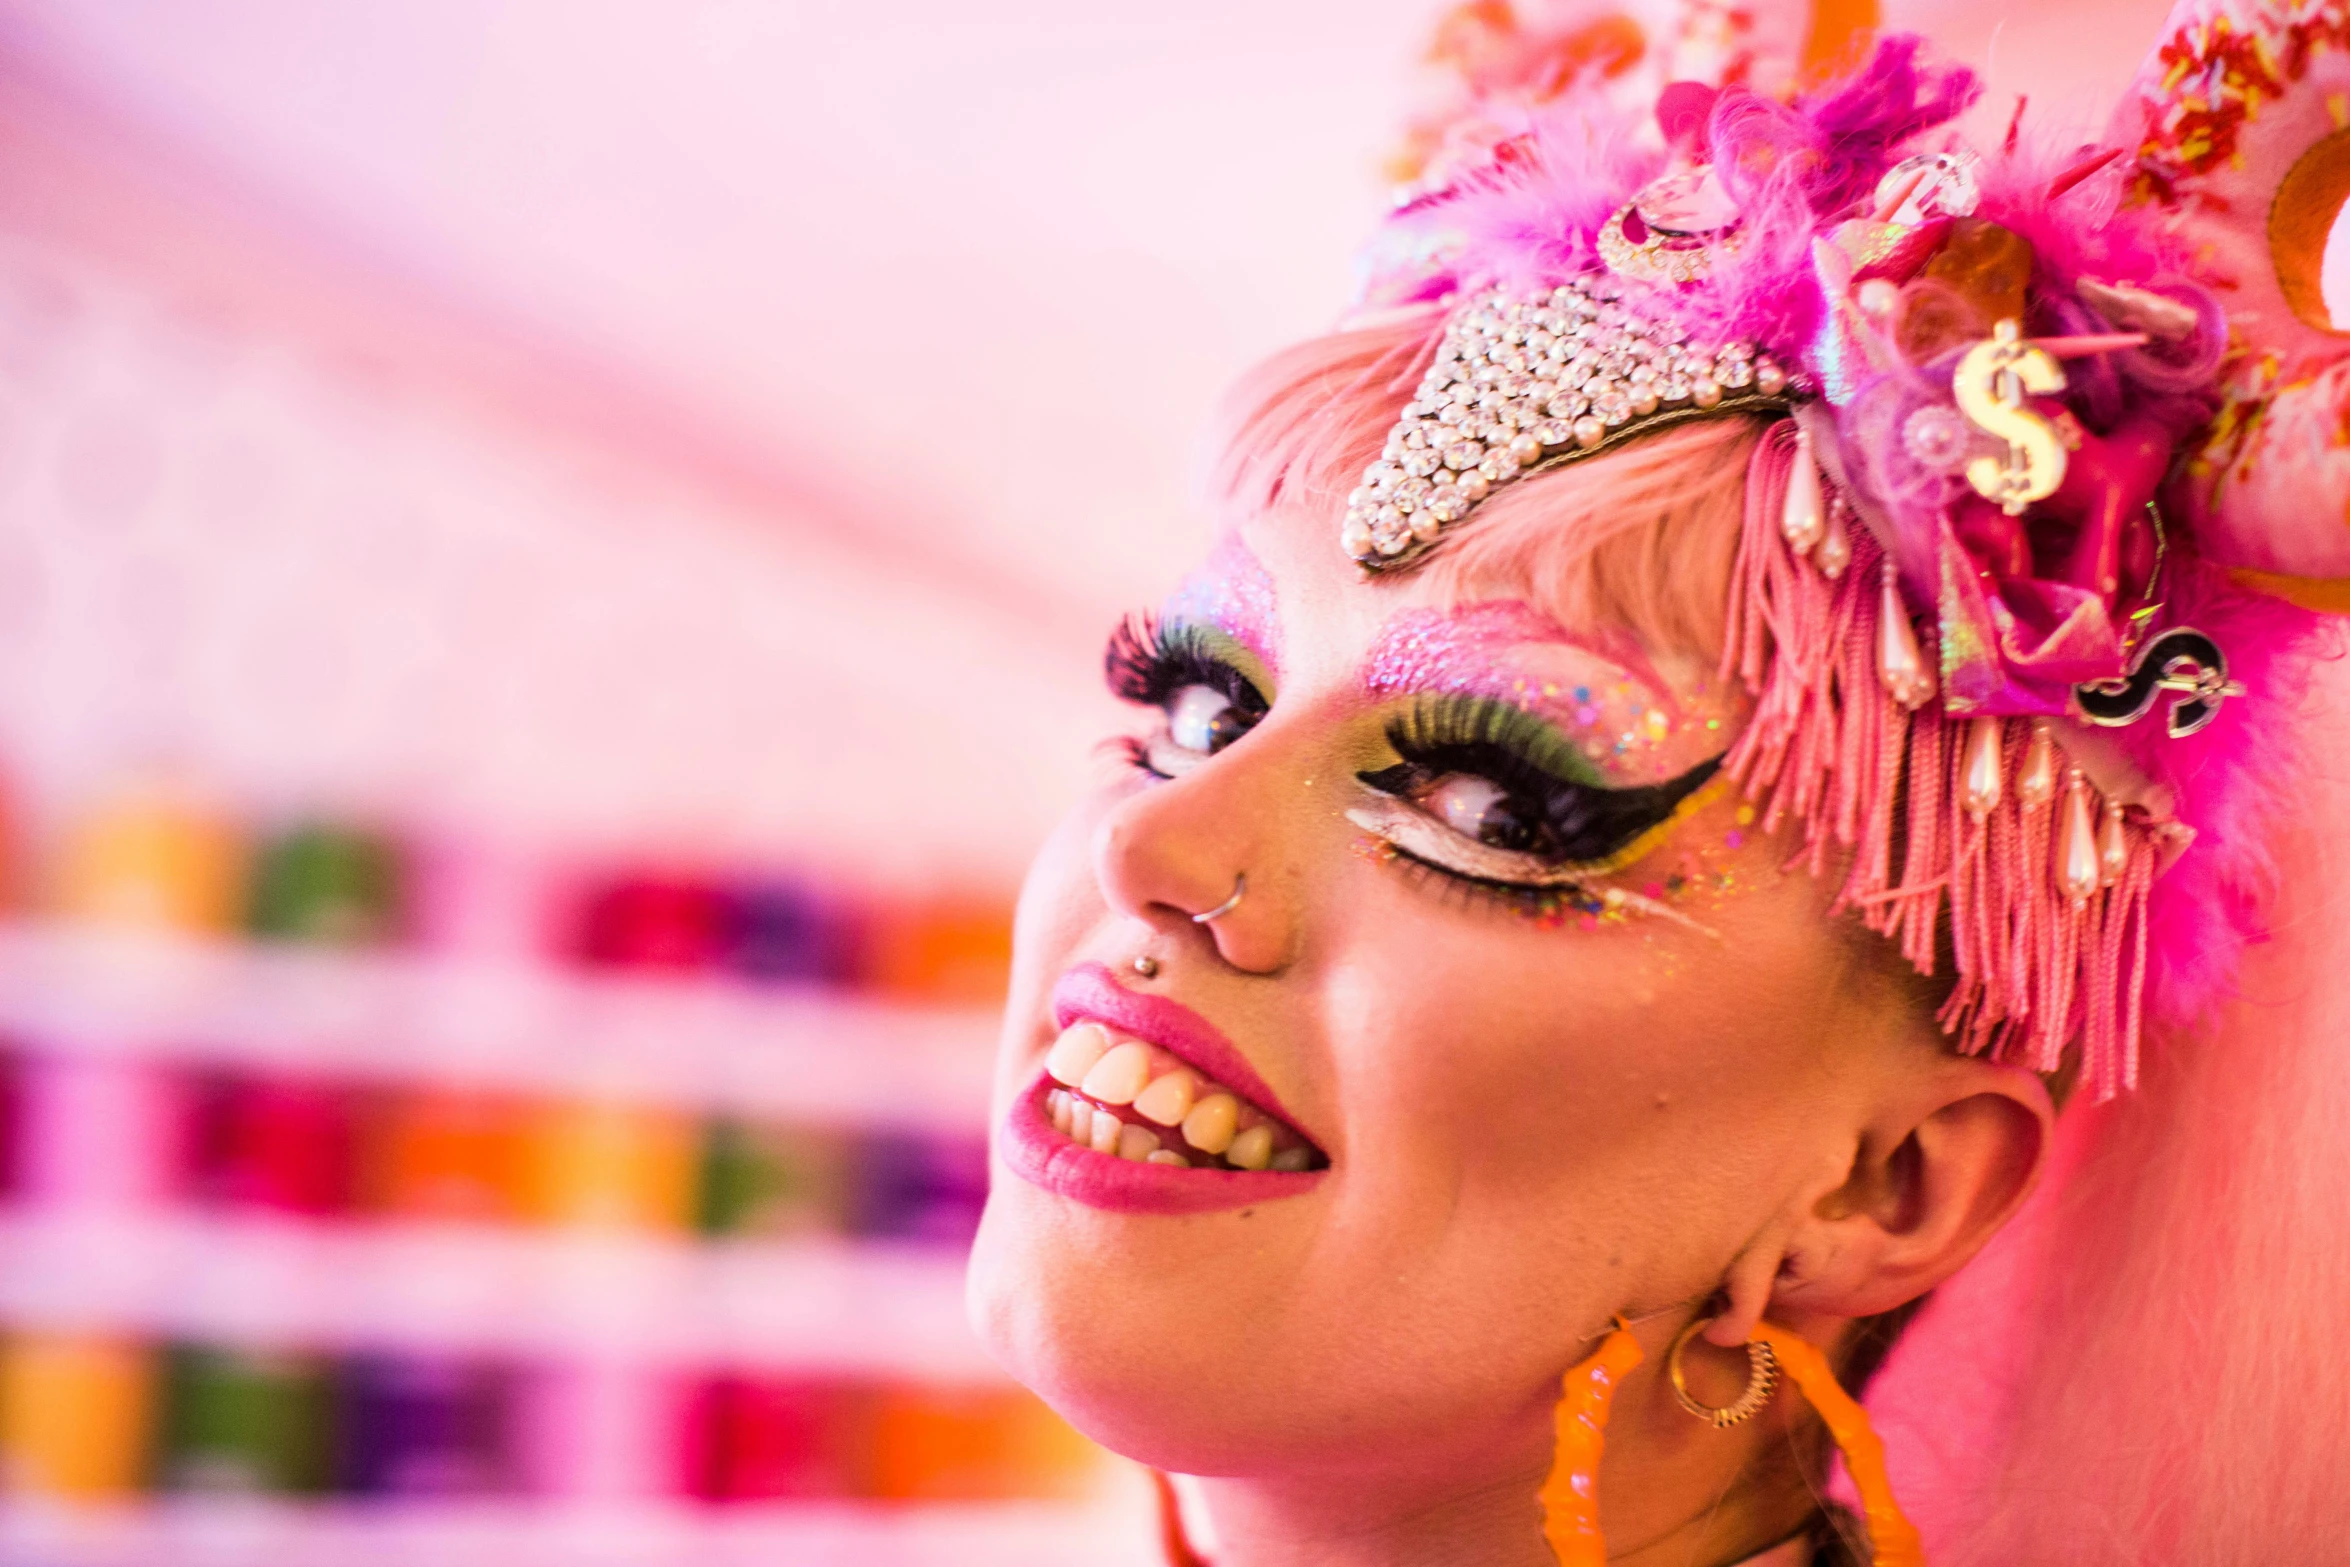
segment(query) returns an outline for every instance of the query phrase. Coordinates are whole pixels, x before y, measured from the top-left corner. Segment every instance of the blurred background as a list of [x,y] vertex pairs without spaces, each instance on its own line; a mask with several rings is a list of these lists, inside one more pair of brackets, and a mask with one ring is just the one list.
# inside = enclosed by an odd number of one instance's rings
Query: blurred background
[[[1119,1563],[1152,1560],[1141,1485],[991,1370],[961,1319],[961,1257],[984,1192],[985,1086],[1018,873],[1114,725],[1097,658],[1112,618],[1157,596],[1210,537],[1186,487],[1197,431],[1217,389],[1254,358],[1332,318],[1435,7],[1426,0],[1195,0],[1181,7],[528,0],[0,0],[0,1348],[0,1563]],[[2119,85],[2159,6],[2048,7],[2002,81]],[[1986,64],[2004,23],[1946,4],[1907,8]],[[2127,47],[2075,47],[2114,11]]]
[[1159,594],[1209,537],[1185,487],[1196,432],[1219,383],[1337,307],[1427,8],[1419,0],[1175,8],[435,0],[321,7],[307,0],[0,4],[0,865],[0,1559],[13,1563],[1140,1563],[1151,1546],[1140,1486],[992,1370],[962,1321],[961,1258],[983,1194],[986,1078],[1018,874],[1116,720],[1097,671],[1111,619]]

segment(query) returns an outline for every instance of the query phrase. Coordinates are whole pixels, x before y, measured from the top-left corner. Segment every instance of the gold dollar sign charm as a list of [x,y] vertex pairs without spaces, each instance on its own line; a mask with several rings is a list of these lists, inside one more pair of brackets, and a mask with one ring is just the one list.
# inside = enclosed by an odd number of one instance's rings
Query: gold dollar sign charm
[[2053,426],[2025,403],[2027,396],[2060,392],[2067,384],[2062,368],[2050,353],[2021,337],[2018,322],[2004,319],[1995,326],[1993,339],[1977,343],[1964,354],[1954,372],[1952,390],[1958,409],[1979,429],[2008,445],[2005,457],[1984,454],[1970,460],[1964,472],[1972,487],[2012,516],[2054,492],[2063,481],[2068,455]]

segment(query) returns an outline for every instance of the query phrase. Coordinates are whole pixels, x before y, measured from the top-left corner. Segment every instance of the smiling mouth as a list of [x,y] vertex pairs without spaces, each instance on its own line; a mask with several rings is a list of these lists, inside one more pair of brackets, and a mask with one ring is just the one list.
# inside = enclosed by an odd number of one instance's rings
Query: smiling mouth
[[1073,1144],[1132,1162],[1204,1170],[1297,1173],[1326,1168],[1328,1157],[1293,1129],[1228,1086],[1209,1079],[1169,1051],[1089,1020],[1065,1028],[1046,1056],[1042,1106],[1051,1128]]

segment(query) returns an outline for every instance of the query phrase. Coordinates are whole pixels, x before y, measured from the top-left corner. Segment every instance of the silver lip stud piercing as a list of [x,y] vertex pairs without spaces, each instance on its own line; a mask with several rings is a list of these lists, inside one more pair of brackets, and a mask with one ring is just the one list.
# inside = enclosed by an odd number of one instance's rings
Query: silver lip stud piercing
[[1131,966],[1134,973],[1145,979],[1155,978],[1161,969],[1157,959],[1147,955],[1138,955],[1132,961]]

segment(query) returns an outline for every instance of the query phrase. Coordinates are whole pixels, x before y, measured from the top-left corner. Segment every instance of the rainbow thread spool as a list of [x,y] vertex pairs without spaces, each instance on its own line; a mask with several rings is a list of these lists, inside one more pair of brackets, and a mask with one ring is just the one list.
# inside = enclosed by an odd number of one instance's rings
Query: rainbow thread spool
[[1100,1451],[1028,1393],[1015,1389],[964,1389],[900,1386],[881,1391],[875,1412],[872,1494],[883,1500],[928,1502],[1076,1498],[1091,1490],[1101,1474]]
[[374,1211],[416,1219],[509,1222],[525,1214],[528,1204],[525,1134],[529,1106],[512,1096],[457,1088],[378,1092],[362,1115],[356,1182],[361,1205]]
[[701,1381],[687,1397],[681,1490],[689,1496],[712,1502],[839,1499],[870,1493],[873,1400],[869,1389],[834,1379],[724,1373]]
[[864,1133],[854,1143],[849,1211],[849,1232],[859,1238],[914,1241],[966,1247],[976,1233],[987,1190],[988,1162],[984,1139],[913,1131],[890,1130]]
[[721,1121],[709,1126],[702,1150],[699,1227],[706,1234],[778,1238],[843,1229],[846,1223],[850,1144],[844,1134],[822,1128]]
[[0,1483],[9,1490],[80,1499],[98,1499],[136,1492],[146,1480],[159,1383],[154,1357],[144,1346],[111,1336],[29,1333],[0,1340]]
[[735,908],[727,893],[714,885],[689,879],[642,876],[613,881],[591,889],[579,902],[570,946],[574,955],[590,966],[704,973],[723,964],[735,938]]
[[166,1356],[166,1399],[159,1453],[161,1486],[180,1491],[303,1494],[325,1493],[333,1484],[337,1438],[337,1389],[333,1363],[324,1356],[182,1346]]
[[735,889],[732,942],[727,966],[738,975],[757,982],[820,985],[845,984],[853,977],[856,958],[856,933],[845,911],[807,886],[785,882],[764,882]]
[[118,927],[202,934],[226,933],[239,927],[244,903],[245,849],[234,826],[221,816],[176,793],[158,790],[128,794],[86,819],[67,841],[55,878],[55,907],[62,915]]
[[271,840],[256,857],[251,900],[251,930],[260,936],[337,946],[365,946],[391,942],[404,928],[404,879],[402,857],[395,843],[384,837],[322,823],[297,828]]
[[881,992],[934,1003],[1001,1004],[1007,991],[1010,968],[1012,918],[1010,906],[993,902],[943,901],[924,905],[875,908],[865,922],[859,968],[861,982]]
[[189,1187],[201,1200],[319,1216],[344,1211],[351,1201],[353,1138],[349,1094],[337,1085],[299,1079],[218,1075],[205,1080],[195,1092]]
[[531,1220],[552,1225],[682,1231],[695,1217],[698,1168],[697,1125],[691,1117],[671,1108],[591,1100],[544,1102],[527,1112],[521,1134],[521,1212]]
[[340,1441],[337,1488],[367,1497],[460,1498],[510,1494],[520,1488],[514,1411],[515,1373],[501,1363],[469,1357],[431,1354],[372,1354],[353,1357],[343,1365],[340,1380]]
[[55,1054],[44,1051],[24,1058],[20,1080],[19,1196],[30,1202],[54,1206],[134,1209],[165,1204],[179,1197],[186,1167],[191,1116],[188,1082],[177,1073],[152,1063],[91,1054]]

